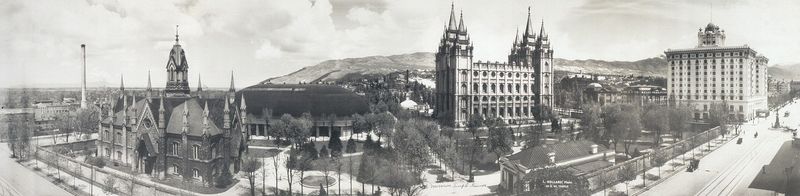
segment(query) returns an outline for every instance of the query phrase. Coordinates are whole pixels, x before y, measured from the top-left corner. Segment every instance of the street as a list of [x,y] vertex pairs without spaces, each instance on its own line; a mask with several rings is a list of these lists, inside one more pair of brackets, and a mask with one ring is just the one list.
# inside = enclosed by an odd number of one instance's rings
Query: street
[[[742,132],[743,143],[729,142],[700,160],[699,169],[694,172],[681,172],[669,178],[647,191],[642,195],[772,195],[771,191],[747,188],[762,167],[770,162],[784,142],[791,139],[791,133],[785,132],[781,129],[769,129],[775,121],[774,113],[765,119],[759,119],[754,123],[742,125]],[[800,104],[791,104],[780,110],[781,123],[795,129],[800,118],[795,114],[788,117],[783,117],[783,111],[800,111]],[[755,132],[758,132],[758,137],[754,138]]]
[[10,158],[10,151],[6,143],[0,143],[0,167],[2,171],[0,171],[0,195],[10,195],[14,196],[19,195],[25,196],[32,195],[45,195],[49,196],[64,195],[71,195],[71,194],[25,167],[17,163],[14,159]]

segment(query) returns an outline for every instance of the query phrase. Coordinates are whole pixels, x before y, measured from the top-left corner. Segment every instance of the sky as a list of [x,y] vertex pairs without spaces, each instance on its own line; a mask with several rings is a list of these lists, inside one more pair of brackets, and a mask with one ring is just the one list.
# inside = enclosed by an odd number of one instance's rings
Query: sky
[[667,49],[695,47],[697,30],[712,21],[726,31],[728,45],[749,45],[770,59],[770,64],[790,64],[800,62],[796,56],[800,53],[800,21],[800,1],[790,0],[567,0],[454,0],[244,0],[224,1],[200,0],[2,0],[0,7],[0,87],[78,87],[80,81],[81,59],[80,44],[87,44],[87,81],[90,87],[117,87],[123,74],[126,87],[145,87],[150,72],[154,87],[163,87],[166,81],[165,69],[169,51],[175,41],[176,27],[189,64],[190,86],[195,89],[199,74],[205,87],[228,87],[231,71],[238,89],[330,59],[435,51],[453,2],[457,16],[462,13],[474,45],[474,60],[502,61],[506,59],[517,29],[524,30],[529,7],[537,31],[543,21],[557,58],[576,59],[624,60],[630,61],[659,56]]

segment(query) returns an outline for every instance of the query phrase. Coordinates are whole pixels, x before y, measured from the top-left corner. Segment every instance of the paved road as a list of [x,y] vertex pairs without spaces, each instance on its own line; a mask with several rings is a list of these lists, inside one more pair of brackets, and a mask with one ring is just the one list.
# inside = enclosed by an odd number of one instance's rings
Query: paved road
[[32,171],[19,164],[13,159],[10,158],[10,151],[6,143],[0,143],[0,195],[5,195],[18,196],[16,195],[29,196],[39,195],[48,196],[52,196],[71,195],[68,192],[53,184],[46,179],[36,174]]
[[[777,130],[769,130],[770,125],[774,122],[774,114],[765,120],[749,125],[742,126],[746,132],[742,137],[744,142],[737,145],[735,141],[727,143],[701,160],[699,170],[692,172],[682,172],[668,179],[641,195],[762,195],[771,195],[771,192],[747,188],[761,168],[772,160],[783,143],[792,138],[789,133]],[[800,117],[800,113],[786,118],[781,118],[781,122],[787,122],[789,126],[795,128]],[[800,111],[800,104],[793,104],[781,110],[781,115],[785,110]],[[759,135],[757,139],[752,135],[757,131]]]

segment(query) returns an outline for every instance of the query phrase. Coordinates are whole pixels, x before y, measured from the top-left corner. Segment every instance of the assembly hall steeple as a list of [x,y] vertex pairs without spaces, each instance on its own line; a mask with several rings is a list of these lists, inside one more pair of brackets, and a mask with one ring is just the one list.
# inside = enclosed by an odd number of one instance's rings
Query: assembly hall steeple
[[165,90],[166,96],[190,96],[190,89],[188,83],[188,64],[186,60],[185,53],[181,46],[179,42],[179,36],[177,30],[178,26],[176,26],[175,43],[172,48],[169,55],[168,60],[166,67],[168,78]]

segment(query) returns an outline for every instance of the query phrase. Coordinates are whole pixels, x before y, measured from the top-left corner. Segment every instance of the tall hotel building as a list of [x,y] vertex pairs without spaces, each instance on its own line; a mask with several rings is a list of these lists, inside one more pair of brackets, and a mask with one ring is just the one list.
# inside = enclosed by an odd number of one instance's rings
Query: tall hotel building
[[526,26],[523,35],[517,35],[512,45],[508,59],[508,63],[492,62],[473,62],[473,47],[462,15],[457,23],[452,7],[449,22],[445,28],[436,55],[436,96],[435,109],[437,117],[443,125],[457,127],[464,127],[469,117],[473,114],[479,114],[488,117],[499,117],[508,123],[515,124],[525,124],[533,122],[533,109],[535,105],[540,104],[551,107],[553,102],[552,81],[553,51],[550,47],[548,36],[545,32],[543,23],[537,35],[533,29],[529,12]]
[[713,105],[726,103],[731,111],[730,115],[739,119],[749,119],[755,117],[757,112],[767,110],[767,67],[768,59],[746,45],[740,46],[725,46],[726,33],[713,23],[709,23],[704,29],[699,29],[697,47],[685,49],[668,49],[665,53],[669,65],[668,96],[680,103],[692,105],[695,110],[692,117],[697,120],[704,120],[708,118],[710,109]]

